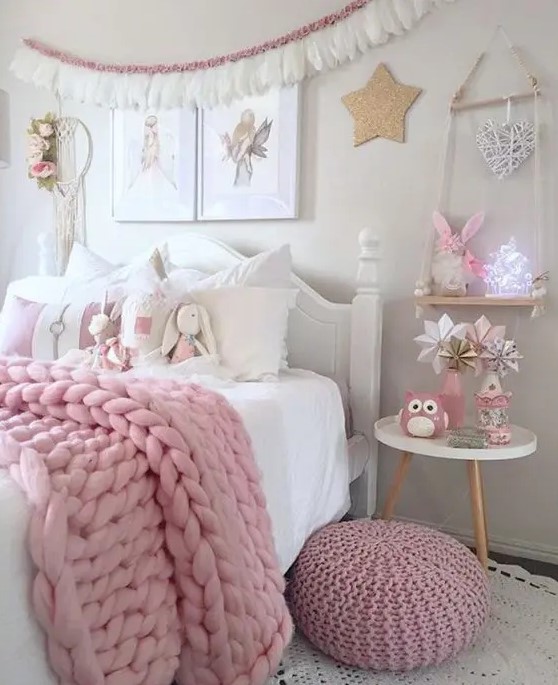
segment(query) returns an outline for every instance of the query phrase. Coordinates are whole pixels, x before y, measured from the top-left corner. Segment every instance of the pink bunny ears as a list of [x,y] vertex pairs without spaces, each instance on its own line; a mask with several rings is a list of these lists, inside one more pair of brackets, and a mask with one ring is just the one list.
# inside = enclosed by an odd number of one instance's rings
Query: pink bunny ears
[[440,252],[444,252],[463,256],[463,264],[465,268],[476,276],[482,278],[485,273],[485,267],[483,262],[475,257],[470,251],[465,248],[466,243],[474,237],[481,227],[484,221],[485,216],[484,212],[479,212],[472,216],[466,223],[460,233],[453,233],[452,229],[443,215],[436,210],[433,214],[433,224],[439,236],[437,243],[437,248]]

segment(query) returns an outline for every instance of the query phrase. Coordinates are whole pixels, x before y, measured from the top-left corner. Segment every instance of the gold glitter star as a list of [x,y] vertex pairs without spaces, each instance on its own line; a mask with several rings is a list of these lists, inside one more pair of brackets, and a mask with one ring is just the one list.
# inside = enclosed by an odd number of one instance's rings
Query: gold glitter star
[[354,119],[354,145],[356,146],[378,137],[389,139],[399,142],[405,142],[405,115],[422,91],[418,88],[396,82],[384,63],[380,64],[364,88],[345,95],[342,100]]

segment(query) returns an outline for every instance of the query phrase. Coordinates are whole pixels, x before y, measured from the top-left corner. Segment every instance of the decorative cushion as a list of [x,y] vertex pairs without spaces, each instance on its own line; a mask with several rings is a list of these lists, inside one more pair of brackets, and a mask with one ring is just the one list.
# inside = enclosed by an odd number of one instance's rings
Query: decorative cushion
[[162,344],[165,327],[171,312],[171,305],[161,288],[157,287],[150,292],[139,292],[133,295],[129,295],[124,302],[122,307],[121,340],[122,345],[133,350],[134,355],[132,363],[136,365],[151,361],[160,361],[160,349]]
[[233,379],[241,381],[275,380],[280,369],[282,353],[286,336],[289,310],[296,300],[297,291],[288,289],[251,287],[222,287],[204,291],[192,290],[191,295],[195,302],[207,309],[221,364]]
[[[47,304],[28,300],[15,296],[7,297],[2,314],[0,329],[0,354],[47,360],[57,359],[73,349],[82,349],[94,345],[94,339],[87,329],[93,315],[100,313],[101,307],[100,303],[90,303],[85,305]],[[113,304],[108,304],[107,313],[111,312]]]
[[474,555],[463,545],[447,535],[418,525],[396,522],[359,520],[326,526],[308,541],[295,563],[293,577],[288,589],[292,613],[296,624],[314,645],[337,661],[356,667],[380,670],[403,671],[440,663],[454,656],[473,642],[487,619],[489,611],[489,596],[487,575]]

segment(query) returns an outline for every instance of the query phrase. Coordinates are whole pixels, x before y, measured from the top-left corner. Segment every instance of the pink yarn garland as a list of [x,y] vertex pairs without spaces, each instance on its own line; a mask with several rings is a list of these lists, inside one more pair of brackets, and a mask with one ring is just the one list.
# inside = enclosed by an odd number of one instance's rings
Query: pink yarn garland
[[202,71],[256,56],[298,41],[314,33],[334,25],[350,16],[367,5],[374,0],[354,0],[338,11],[327,15],[283,35],[260,44],[224,55],[216,56],[208,59],[181,63],[148,65],[140,64],[113,64],[84,59],[67,52],[49,46],[37,40],[29,38],[23,39],[23,43],[29,48],[38,52],[42,55],[59,61],[64,64],[96,72],[120,74],[143,74],[150,75]]

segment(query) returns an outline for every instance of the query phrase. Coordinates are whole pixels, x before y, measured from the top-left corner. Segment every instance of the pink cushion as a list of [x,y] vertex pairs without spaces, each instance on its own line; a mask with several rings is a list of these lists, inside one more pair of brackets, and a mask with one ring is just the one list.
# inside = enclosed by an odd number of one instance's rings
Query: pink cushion
[[293,578],[289,586],[289,598],[295,623],[315,646],[338,661],[353,666],[378,670],[404,671],[440,663],[454,656],[473,642],[488,617],[489,597],[487,576],[476,558],[466,547],[449,536],[422,526],[397,522],[359,520],[331,525],[321,530],[308,541],[295,563]]
[[[0,354],[50,360],[60,357],[71,349],[84,349],[94,344],[94,340],[88,330],[92,316],[100,312],[100,303],[93,303],[82,305],[60,304],[47,304],[35,302],[15,296],[7,297],[3,308],[0,329]],[[108,304],[108,311],[112,310],[112,304]],[[61,333],[57,338],[56,333]]]

